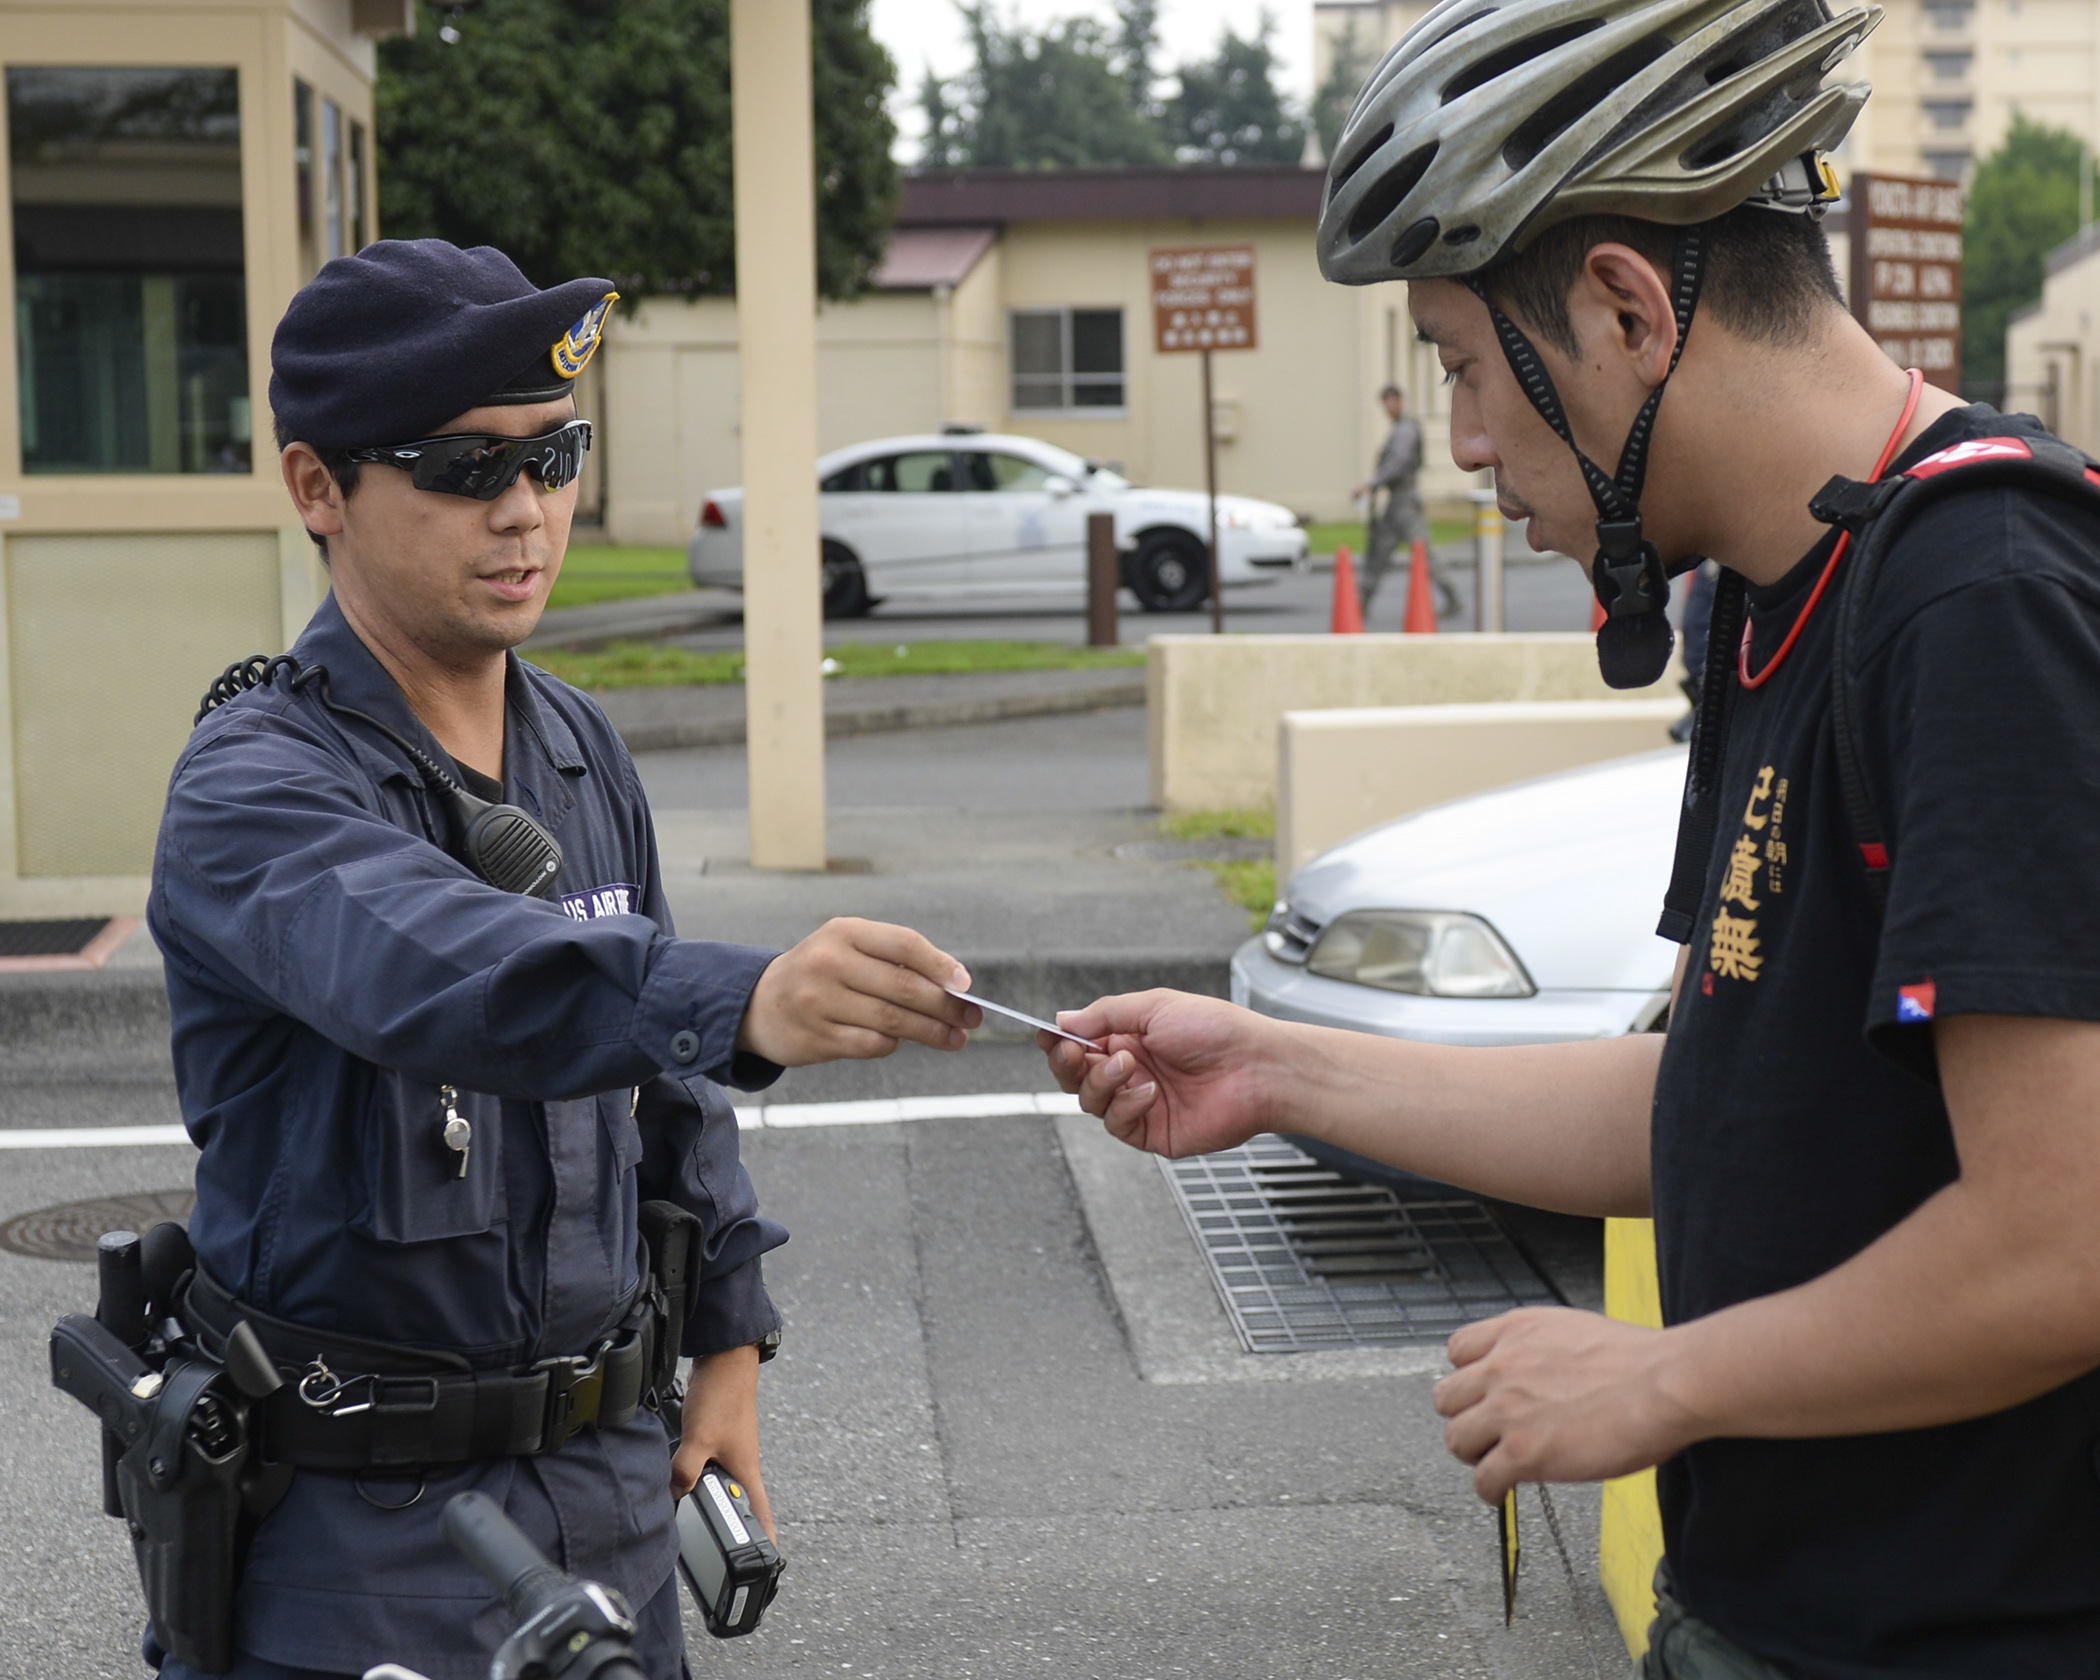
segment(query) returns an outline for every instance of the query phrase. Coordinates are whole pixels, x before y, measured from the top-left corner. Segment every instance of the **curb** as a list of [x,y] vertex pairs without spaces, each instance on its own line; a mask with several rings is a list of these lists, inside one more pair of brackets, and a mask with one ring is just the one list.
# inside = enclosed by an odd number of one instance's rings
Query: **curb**
[[172,1078],[169,1007],[162,970],[157,966],[0,975],[0,1081],[130,1081],[145,1078]]
[[[1063,693],[1041,693],[826,710],[825,734],[829,739],[907,729],[952,726],[1143,705],[1147,696],[1142,672],[1134,680]],[[614,723],[630,752],[745,744],[747,732],[745,715],[664,723]],[[605,696],[595,696],[603,706]]]
[[[121,1082],[171,1079],[170,1016],[163,975],[157,967],[0,976],[0,1083]],[[1228,954],[1198,951],[1078,951],[1062,953],[959,953],[981,994],[1044,1019],[1091,1002],[1097,997],[1161,987],[1220,997],[1228,994]],[[1012,1025],[1009,1030],[982,1029],[979,1038],[1031,1040],[1028,1030]]]

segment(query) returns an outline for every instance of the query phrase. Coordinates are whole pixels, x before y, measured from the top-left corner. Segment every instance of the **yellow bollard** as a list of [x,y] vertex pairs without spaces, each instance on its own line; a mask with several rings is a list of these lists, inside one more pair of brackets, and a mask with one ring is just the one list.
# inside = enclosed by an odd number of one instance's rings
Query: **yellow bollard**
[[[1637,1658],[1646,1650],[1648,1630],[1654,1614],[1653,1577],[1664,1550],[1653,1468],[1607,1482],[1603,1485],[1600,1530],[1600,1577],[1630,1654]],[[1613,1217],[1605,1225],[1605,1302],[1607,1314],[1623,1321],[1658,1328],[1662,1325],[1653,1221]]]

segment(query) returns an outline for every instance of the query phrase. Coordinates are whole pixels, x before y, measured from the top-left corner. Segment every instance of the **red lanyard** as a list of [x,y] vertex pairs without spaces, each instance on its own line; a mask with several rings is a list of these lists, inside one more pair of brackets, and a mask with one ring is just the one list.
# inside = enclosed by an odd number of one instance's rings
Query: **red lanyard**
[[[1849,529],[1840,532],[1832,553],[1803,608],[1764,670],[1752,676],[1750,665],[1753,624],[1745,620],[1739,651],[1738,675],[1742,688],[1753,691],[1762,687],[1777,671],[1788,656],[1816,608],[1849,547],[1852,533]],[[1914,415],[1925,379],[1919,368],[1908,369],[1909,393],[1900,417],[1886,443],[1867,482],[1877,482],[1894,457],[1898,444]]]

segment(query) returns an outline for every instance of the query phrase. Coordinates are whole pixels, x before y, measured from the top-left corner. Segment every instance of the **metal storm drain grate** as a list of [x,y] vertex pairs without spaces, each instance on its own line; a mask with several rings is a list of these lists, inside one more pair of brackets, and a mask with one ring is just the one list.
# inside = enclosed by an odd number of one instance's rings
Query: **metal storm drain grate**
[[87,919],[0,921],[0,957],[29,957],[79,954],[108,924],[108,917]]
[[41,1259],[94,1262],[100,1237],[111,1230],[128,1230],[141,1234],[164,1220],[187,1221],[194,1207],[195,1193],[187,1187],[68,1203],[24,1213],[0,1225],[0,1249]]
[[1246,1350],[1257,1353],[1440,1342],[1463,1324],[1524,1306],[1557,1304],[1556,1296],[1486,1208],[1476,1201],[1406,1200],[1389,1189],[1348,1181],[1277,1137],[1262,1136],[1235,1150],[1161,1164]]

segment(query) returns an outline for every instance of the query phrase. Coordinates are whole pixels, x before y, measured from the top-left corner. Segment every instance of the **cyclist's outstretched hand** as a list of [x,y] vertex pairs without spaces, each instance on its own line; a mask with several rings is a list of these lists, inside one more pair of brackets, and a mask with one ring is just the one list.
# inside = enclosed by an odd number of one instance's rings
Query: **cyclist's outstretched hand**
[[1108,1131],[1132,1147],[1172,1158],[1232,1148],[1273,1124],[1264,1088],[1272,1056],[1273,1023],[1224,1001],[1166,990],[1102,998],[1085,1009],[1059,1013],[1062,1029],[1102,1044],[1100,1054],[1042,1032],[1037,1038],[1062,1089],[1079,1096],[1083,1109],[1104,1119]]

